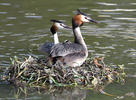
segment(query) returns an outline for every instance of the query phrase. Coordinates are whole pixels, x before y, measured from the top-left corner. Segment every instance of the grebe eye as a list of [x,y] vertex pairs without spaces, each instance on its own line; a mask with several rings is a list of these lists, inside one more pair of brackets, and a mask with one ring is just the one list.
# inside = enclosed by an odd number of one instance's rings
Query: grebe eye
[[84,18],[87,19],[87,17]]
[[62,24],[60,24],[60,26],[65,26]]

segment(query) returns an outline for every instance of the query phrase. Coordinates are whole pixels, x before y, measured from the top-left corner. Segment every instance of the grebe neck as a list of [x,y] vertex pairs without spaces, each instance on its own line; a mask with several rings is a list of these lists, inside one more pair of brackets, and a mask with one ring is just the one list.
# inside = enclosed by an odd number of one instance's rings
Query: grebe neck
[[82,36],[80,29],[80,27],[73,27],[74,39],[74,43],[81,44],[87,51],[87,47],[85,42]]
[[60,43],[59,42],[58,36],[57,32],[54,34],[54,44]]

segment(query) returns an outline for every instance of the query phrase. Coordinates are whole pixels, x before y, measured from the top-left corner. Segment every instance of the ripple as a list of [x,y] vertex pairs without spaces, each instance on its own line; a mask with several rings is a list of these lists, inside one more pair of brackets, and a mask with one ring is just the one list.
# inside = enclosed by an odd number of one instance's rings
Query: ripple
[[101,5],[110,6],[116,6],[118,4],[112,3],[101,2],[97,2],[97,4]]
[[[9,62],[7,61],[1,61],[0,64],[0,66],[7,66],[5,67],[9,66]],[[5,57],[7,56],[4,57],[9,58],[9,56]]]
[[3,50],[3,48],[0,44],[0,50]]
[[57,10],[52,9],[48,9],[49,12],[53,12]]
[[100,14],[113,15],[122,15],[122,13],[118,12],[99,12]]
[[136,52],[130,52],[128,55],[129,57],[136,58]]
[[100,11],[109,12],[122,11],[126,11],[131,12],[136,11],[136,9],[92,9],[92,11]]
[[27,22],[21,22],[20,24],[24,25],[29,23]]
[[8,43],[14,44],[15,42],[16,41],[11,41]]
[[2,41],[1,42],[1,43],[5,43],[8,42],[4,40]]
[[18,36],[22,36],[24,34],[19,33],[17,34],[9,35],[12,36],[16,36],[14,37]]
[[14,24],[6,24],[6,26],[14,26]]
[[22,11],[18,11],[18,13],[22,13],[21,14],[25,12],[21,10]]
[[8,50],[11,50],[15,48],[15,47],[12,46],[8,48],[11,48]]
[[136,50],[132,48],[129,49],[125,50],[124,49],[123,53],[134,52],[136,52]]
[[97,53],[93,55],[96,56],[103,56],[104,57],[108,55],[104,54],[101,54]]
[[105,47],[96,47],[94,48],[103,49],[116,49],[112,46],[109,46]]
[[6,55],[0,55],[0,58],[6,57]]
[[135,65],[136,63],[128,63],[128,65]]
[[82,8],[78,8],[84,10],[89,9],[85,7],[80,7]]
[[7,17],[7,19],[11,20],[16,19],[16,17]]
[[23,49],[17,49],[17,51],[26,51]]
[[127,20],[136,21],[136,18],[127,18],[121,17],[123,18],[120,17],[118,18],[114,18],[112,19],[123,20]]
[[8,6],[12,5],[9,3],[0,3],[0,5]]
[[13,32],[2,32],[2,34],[11,34]]
[[97,51],[93,50],[88,50],[89,53],[95,53]]
[[130,77],[136,78],[136,75],[127,74],[127,75],[125,76]]
[[[127,41],[136,41],[136,37],[134,36],[122,35],[122,38],[125,39],[132,39]],[[124,33],[126,33],[125,31]],[[120,33],[121,33],[121,32],[120,31]]]
[[113,28],[117,28],[121,26],[119,25],[114,24],[116,25],[110,25],[109,23],[108,27]]
[[[29,12],[24,14],[27,16],[35,16],[37,14],[35,13]],[[23,10],[23,12],[24,12],[24,11]]]
[[0,34],[0,38],[6,37],[1,35]]
[[136,3],[130,3],[130,5],[136,5]]
[[36,15],[36,13],[29,12],[24,14],[26,15],[24,17],[28,18],[32,18],[41,19],[43,17],[41,16]]
[[21,39],[17,41],[21,41],[22,42],[28,40],[24,38]]
[[59,15],[56,16],[65,17],[69,17],[70,15],[59,14]]
[[112,17],[109,15],[98,15],[98,17]]
[[40,39],[38,38],[32,38],[34,39],[29,39],[30,42],[35,41]]
[[41,16],[25,16],[23,17],[30,18],[41,19],[43,17]]
[[98,42],[92,42],[96,45],[99,46],[101,44]]
[[9,12],[0,12],[0,14],[7,14]]
[[12,54],[10,53],[5,53],[6,56],[10,56]]

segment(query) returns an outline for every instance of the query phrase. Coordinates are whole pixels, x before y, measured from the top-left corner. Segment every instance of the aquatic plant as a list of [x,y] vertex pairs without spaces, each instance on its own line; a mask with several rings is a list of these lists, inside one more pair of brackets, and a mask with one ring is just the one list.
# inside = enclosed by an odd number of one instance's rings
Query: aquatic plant
[[124,67],[123,65],[113,66],[109,66],[105,64],[103,60],[104,59],[103,57],[99,58],[101,57],[88,58],[84,64],[82,66],[73,68],[74,67],[64,66],[59,62],[58,62],[54,65],[50,65],[47,63],[46,63],[44,59],[40,59],[30,56],[27,58],[25,58],[25,61],[22,61],[17,58],[18,57],[11,58],[11,65],[7,72],[8,76],[7,80],[11,83],[12,83],[18,86],[26,85],[33,86],[40,86],[42,87],[46,85],[63,86],[83,86],[88,88],[92,88],[101,87],[108,83],[115,82],[113,81],[120,82],[124,82],[125,73],[124,71]]

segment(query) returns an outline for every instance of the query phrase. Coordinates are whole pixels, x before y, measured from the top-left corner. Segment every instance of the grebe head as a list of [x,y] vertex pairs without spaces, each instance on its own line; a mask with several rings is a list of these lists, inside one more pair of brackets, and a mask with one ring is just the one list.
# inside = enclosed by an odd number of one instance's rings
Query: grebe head
[[92,23],[97,23],[97,22],[87,15],[82,12],[78,9],[77,10],[78,13],[74,16],[72,20],[74,23],[75,24],[78,26],[82,26],[83,23],[94,22]]
[[58,30],[59,29],[72,29],[70,27],[66,25],[62,22],[57,20],[49,20],[54,23],[53,24],[51,28],[50,27],[50,31],[53,33],[51,34],[55,34]]

